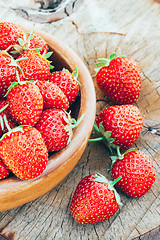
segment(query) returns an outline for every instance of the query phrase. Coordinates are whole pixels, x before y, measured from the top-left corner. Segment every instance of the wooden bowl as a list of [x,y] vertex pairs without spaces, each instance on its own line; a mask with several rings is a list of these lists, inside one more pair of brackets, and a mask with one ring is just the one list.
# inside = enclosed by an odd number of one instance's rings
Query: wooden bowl
[[24,204],[28,202],[37,198],[53,188],[65,178],[74,167],[82,155],[88,141],[94,123],[96,106],[96,102],[94,86],[90,75],[87,69],[81,59],[67,46],[66,46],[60,41],[55,38],[51,35],[41,31],[35,31],[39,35],[47,42],[49,46],[51,51],[53,51],[52,57],[53,63],[56,69],[60,70],[64,67],[69,69],[71,72],[75,70],[75,66],[77,66],[79,71],[79,79],[81,86],[80,96],[72,107],[73,115],[79,118],[84,114],[84,117],[81,123],[74,129],[73,133],[73,137],[69,145],[62,150],[51,155],[46,169],[38,178],[31,180],[20,180],[14,176],[1,180],[0,181],[0,211],[10,209]]

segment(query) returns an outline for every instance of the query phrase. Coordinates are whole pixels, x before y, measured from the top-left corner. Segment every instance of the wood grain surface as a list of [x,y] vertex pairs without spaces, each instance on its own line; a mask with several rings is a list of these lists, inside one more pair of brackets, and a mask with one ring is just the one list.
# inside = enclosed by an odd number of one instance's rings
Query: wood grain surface
[[15,5],[17,5],[17,8],[16,6],[12,7],[12,9],[25,18],[36,22],[45,23],[49,23],[55,21],[57,21],[71,15],[83,2],[83,0],[71,0],[51,1],[48,0],[44,1],[36,1],[30,0],[32,3],[25,7],[24,4],[19,5],[19,3]]
[[[160,125],[160,76],[159,72],[160,58],[160,49],[159,45],[160,29],[160,5],[158,1],[150,0],[143,0],[139,1],[131,0],[124,0],[120,1],[116,0],[85,0],[81,6],[74,13],[60,21],[45,24],[35,23],[36,27],[44,30],[52,34],[70,46],[82,59],[88,68],[92,76],[95,85],[97,101],[97,114],[105,107],[112,104],[99,90],[96,85],[94,68],[97,58],[109,56],[113,52],[119,53],[120,51],[124,54],[133,58],[137,61],[141,69],[142,83],[142,88],[140,96],[136,104],[139,108],[144,118],[144,125],[140,138],[135,144],[137,148],[149,155],[153,162],[156,173],[156,180],[150,191],[145,195],[138,199],[133,199],[119,192],[123,203],[123,205],[113,217],[107,221],[93,225],[85,226],[78,224],[71,216],[69,208],[72,197],[77,184],[83,177],[91,173],[98,171],[105,175],[111,180],[111,176],[107,174],[107,170],[110,165],[109,154],[102,143],[88,143],[86,148],[80,160],[72,171],[60,184],[50,191],[37,199],[22,206],[9,210],[0,213],[0,234],[8,239],[21,240],[29,239],[38,240],[64,239],[69,240],[114,240],[131,240],[135,238],[148,240],[153,239],[159,239],[160,211],[160,138],[158,129],[154,126]],[[32,26],[34,22],[26,20],[21,16],[15,13],[10,7],[17,6],[19,1],[7,1],[0,0],[1,20],[13,21],[17,23],[22,23]],[[156,235],[152,237],[151,230]]]

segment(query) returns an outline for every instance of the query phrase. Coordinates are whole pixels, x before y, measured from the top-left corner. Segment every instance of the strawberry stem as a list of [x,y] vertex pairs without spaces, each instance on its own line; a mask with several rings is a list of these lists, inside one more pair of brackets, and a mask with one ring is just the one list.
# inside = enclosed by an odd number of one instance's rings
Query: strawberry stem
[[104,126],[103,128],[103,124],[102,121],[99,125],[99,129],[96,123],[94,123],[93,127],[95,131],[100,137],[93,139],[89,139],[89,142],[100,141],[102,141],[103,140],[105,144],[108,148],[111,154],[113,153],[112,148],[116,148],[117,147],[114,143],[113,144],[114,140],[111,136],[111,131],[105,131]]
[[8,131],[11,131],[12,130],[9,125],[8,122],[6,115],[4,113],[3,120],[4,118],[4,122],[6,126]]
[[2,116],[0,116],[0,123],[1,129],[3,132],[4,128],[4,124]]
[[4,111],[9,105],[10,104],[6,104],[3,108],[0,109],[0,113]]
[[100,138],[89,139],[88,142],[101,141],[105,139],[104,137],[98,137]]
[[29,57],[25,57],[21,58],[15,60],[16,63],[23,60],[27,60],[28,58]]
[[118,145],[117,148],[116,147],[118,157],[121,157],[120,148]]
[[71,118],[71,126],[70,124],[71,129],[72,129],[78,126],[83,119],[85,114],[83,114],[79,119],[77,122],[74,118]]
[[119,194],[117,192],[115,188],[114,189],[114,185],[121,179],[121,176],[116,179],[117,180],[112,181],[108,181],[108,179],[106,177],[99,173],[96,173],[95,176],[95,180],[93,180],[101,183],[105,183],[108,184],[108,188],[111,192],[112,190],[114,194],[117,202],[119,205],[122,205]]
[[20,83],[21,82],[19,76],[18,71],[16,71],[16,75],[18,83]]
[[99,129],[96,123],[94,123],[93,127],[96,132],[99,132]]
[[78,79],[78,69],[76,65],[75,67],[76,71],[73,71],[72,75],[77,79]]
[[123,176],[119,176],[118,178],[111,182],[110,183],[113,187],[122,177]]

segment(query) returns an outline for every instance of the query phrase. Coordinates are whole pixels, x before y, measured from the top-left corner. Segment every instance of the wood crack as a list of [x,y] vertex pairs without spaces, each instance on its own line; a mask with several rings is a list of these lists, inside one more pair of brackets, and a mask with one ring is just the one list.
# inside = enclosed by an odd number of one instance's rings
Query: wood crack
[[111,35],[115,35],[126,36],[126,34],[125,33],[115,32],[107,32],[95,31],[86,33],[84,32],[79,32],[79,30],[78,26],[76,22],[72,20],[71,22],[75,27],[79,35],[86,36],[87,35],[98,34]]
[[99,236],[96,229],[95,225],[93,225],[93,228],[97,237],[97,240],[98,240],[102,237],[99,237]]
[[[151,205],[150,203],[147,209],[146,207],[146,211],[142,214],[140,219],[136,222],[135,226],[133,226],[132,231],[135,229],[139,232],[136,226],[138,226],[141,221],[147,213],[148,211],[152,211],[150,209],[153,204],[154,204],[157,199],[156,197],[151,203]],[[132,232],[125,238],[128,239]],[[159,193],[158,198],[160,195]],[[140,236],[140,233],[139,234]]]
[[[17,216],[23,207],[22,205],[21,207],[16,208],[18,209],[18,210],[14,216],[13,214],[13,217],[6,223],[8,224],[5,224],[1,229],[0,227],[0,232],[3,236],[3,233],[1,232],[3,232],[5,228],[7,228],[8,225],[14,220],[15,216]],[[6,211],[6,213],[4,217],[7,215],[10,210]]]

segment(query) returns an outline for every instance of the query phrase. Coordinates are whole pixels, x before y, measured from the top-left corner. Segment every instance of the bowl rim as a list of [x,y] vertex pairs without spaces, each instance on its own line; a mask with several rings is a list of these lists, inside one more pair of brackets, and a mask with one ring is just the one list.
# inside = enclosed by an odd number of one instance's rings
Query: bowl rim
[[[19,206],[25,203],[35,199],[40,196],[44,194],[56,186],[60,182],[65,178],[78,162],[86,146],[93,127],[95,117],[96,109],[96,98],[94,85],[90,74],[87,68],[83,62],[77,54],[68,46],[61,41],[56,38],[52,35],[41,30],[34,29],[34,32],[43,38],[48,44],[70,67],[73,72],[76,66],[78,67],[79,75],[79,80],[81,83],[81,101],[79,114],[78,119],[85,113],[83,119],[78,126],[74,130],[73,137],[69,145],[60,151],[55,153],[50,157],[46,168],[42,174],[35,179],[29,180],[21,180],[15,177],[16,176],[0,180],[0,211],[6,210],[15,207]],[[47,184],[47,182],[54,180],[54,182]],[[41,185],[41,189],[37,189],[39,185]],[[24,27],[26,31],[29,29]],[[66,171],[65,173],[62,171]]]

